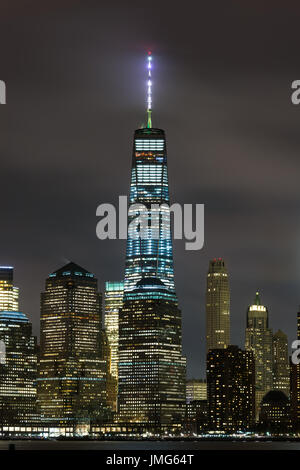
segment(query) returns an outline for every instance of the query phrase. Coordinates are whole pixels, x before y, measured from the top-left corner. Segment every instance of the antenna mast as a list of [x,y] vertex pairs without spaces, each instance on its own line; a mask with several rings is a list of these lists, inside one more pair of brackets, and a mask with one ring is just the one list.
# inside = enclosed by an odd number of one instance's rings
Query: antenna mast
[[151,75],[152,65],[152,55],[151,51],[148,52],[147,61],[148,76],[147,79],[147,128],[152,128],[152,121],[151,117],[152,109],[152,79]]

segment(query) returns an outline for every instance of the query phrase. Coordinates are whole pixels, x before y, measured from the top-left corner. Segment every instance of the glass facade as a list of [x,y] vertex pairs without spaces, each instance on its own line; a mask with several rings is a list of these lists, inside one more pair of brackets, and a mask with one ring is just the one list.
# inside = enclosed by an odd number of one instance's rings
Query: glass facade
[[[181,313],[178,306],[174,282],[172,242],[169,219],[169,212],[166,206],[159,209],[162,204],[169,204],[166,141],[164,131],[159,129],[147,128],[135,130],[130,193],[130,204],[142,204],[148,208],[148,227],[147,235],[144,239],[132,237],[129,225],[137,214],[129,209],[128,224],[129,222],[124,288],[124,301],[119,317],[119,376],[118,401],[119,421],[125,423],[140,423],[144,429],[158,431],[163,427],[177,426],[182,423],[185,411],[185,359],[182,355],[181,324]],[[152,227],[150,227],[150,208],[152,203],[158,205],[152,213]],[[151,229],[159,235],[154,239]]]
[[[147,128],[135,130],[130,193],[130,204],[143,204],[150,210],[152,204],[169,204],[166,142],[164,130]],[[148,229],[148,237],[143,239],[131,237],[130,229],[128,232],[127,249],[125,271],[125,283],[124,287],[125,293],[133,289],[136,283],[143,277],[158,277],[170,290],[175,291],[174,283],[173,258],[171,232],[169,226],[169,213],[164,208],[160,213],[158,208],[153,213],[153,221],[157,223],[152,228],[158,231],[159,236],[155,239],[151,235],[151,229]],[[129,224],[137,214],[133,210],[129,211]],[[164,210],[165,217],[162,216]]]
[[118,373],[119,351],[119,311],[123,303],[124,283],[120,281],[107,281],[105,284],[105,329],[107,337],[109,351],[108,352],[108,370],[110,374],[110,379],[111,381],[108,392],[108,403],[115,412],[117,408],[117,391]]
[[101,419],[101,414],[106,404],[106,364],[102,356],[101,297],[98,291],[96,279],[93,274],[73,263],[67,265],[48,276],[45,292],[41,296],[41,337],[38,388],[38,400],[42,421],[46,423],[55,423],[59,425],[67,423],[80,423],[94,419]]
[[175,295],[170,293],[165,285],[156,278],[145,278],[138,282],[135,289],[125,298],[123,307],[120,314],[119,373],[119,409],[121,422],[134,422],[143,423],[147,429],[158,431],[164,426],[182,423],[185,410],[185,360],[182,356],[181,343],[181,313],[178,308]]

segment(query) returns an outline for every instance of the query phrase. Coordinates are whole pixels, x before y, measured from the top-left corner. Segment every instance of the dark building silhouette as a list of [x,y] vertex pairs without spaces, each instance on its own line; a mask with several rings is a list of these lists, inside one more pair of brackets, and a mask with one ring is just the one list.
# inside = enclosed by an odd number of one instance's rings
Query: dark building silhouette
[[263,398],[261,404],[259,419],[259,430],[263,432],[268,432],[272,434],[283,434],[287,433],[291,430],[290,407],[290,403],[289,399],[285,393],[279,390],[272,390],[267,393]]
[[290,392],[290,371],[288,349],[288,340],[287,335],[280,330],[278,330],[273,336],[273,389],[283,391],[289,398]]
[[145,429],[156,431],[166,428],[183,424],[185,409],[185,363],[181,353],[181,317],[175,297],[159,279],[145,278],[136,284],[136,288],[127,295],[120,313],[119,372],[119,421],[129,423],[138,423]]
[[208,420],[208,413],[207,400],[194,400],[186,403],[186,414],[185,431],[189,434],[198,434],[205,433],[209,429]]
[[255,370],[253,354],[251,351],[245,351],[240,349],[236,346],[230,346],[225,349],[215,349],[208,352],[207,357],[207,382],[208,404],[208,413],[209,425],[212,430],[223,431],[230,433],[241,430],[246,431],[253,427],[255,415]]
[[42,422],[46,424],[72,426],[88,425],[91,420],[102,419],[106,403],[106,366],[101,349],[102,340],[101,313],[101,298],[97,286],[97,280],[93,274],[72,262],[50,274],[46,281],[46,288],[41,297],[41,336],[38,385],[38,401]]

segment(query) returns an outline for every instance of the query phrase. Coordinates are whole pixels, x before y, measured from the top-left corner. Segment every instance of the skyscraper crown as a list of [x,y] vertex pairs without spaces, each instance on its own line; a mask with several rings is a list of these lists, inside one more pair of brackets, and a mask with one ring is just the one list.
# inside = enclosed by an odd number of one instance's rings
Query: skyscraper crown
[[74,277],[72,276],[94,277],[94,274],[91,273],[85,269],[73,262],[69,263],[50,274],[49,277],[56,277],[69,276]]

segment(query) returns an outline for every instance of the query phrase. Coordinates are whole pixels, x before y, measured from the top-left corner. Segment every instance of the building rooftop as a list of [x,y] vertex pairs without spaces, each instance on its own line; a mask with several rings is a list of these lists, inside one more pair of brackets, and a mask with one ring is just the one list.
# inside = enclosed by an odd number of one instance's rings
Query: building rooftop
[[71,262],[50,274],[49,277],[73,276],[77,276],[94,277],[94,274],[91,273],[77,264],[73,262]]

